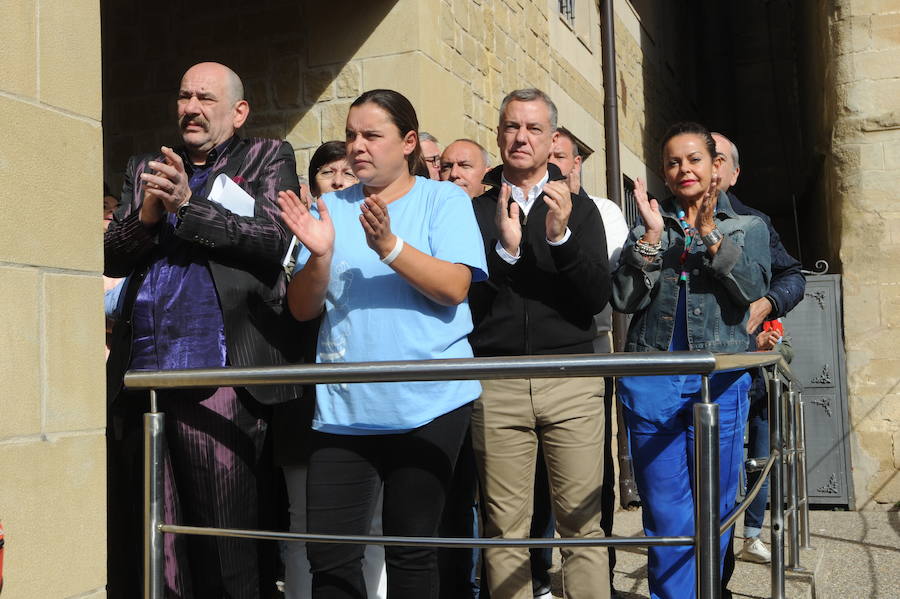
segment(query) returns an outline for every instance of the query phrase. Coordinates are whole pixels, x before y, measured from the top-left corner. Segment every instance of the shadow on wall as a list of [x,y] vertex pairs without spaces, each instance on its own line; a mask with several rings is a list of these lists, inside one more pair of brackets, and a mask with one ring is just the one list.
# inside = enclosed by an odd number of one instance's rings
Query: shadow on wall
[[[644,111],[641,129],[644,163],[659,173],[659,142],[670,125],[678,121],[695,120],[730,137],[739,146],[744,173],[734,191],[740,199],[770,215],[788,251],[811,267],[817,259],[826,258],[836,266],[835,255],[823,241],[836,233],[825,234],[828,225],[821,188],[822,156],[815,139],[819,116],[826,112],[810,108],[816,102],[822,102],[821,83],[807,86],[820,74],[821,57],[807,57],[805,47],[795,40],[810,37],[820,38],[806,1],[790,10],[759,0],[740,3],[726,3],[704,0],[696,14],[685,13],[675,2],[662,5],[651,0],[629,0],[640,17],[640,44],[642,57],[639,80],[633,66],[619,62],[620,107],[626,127],[630,121],[629,111]],[[794,203],[803,218],[795,219]],[[668,196],[667,190],[650,190]],[[617,30],[617,37],[628,35]]]
[[[215,61],[228,65],[241,76],[252,112],[244,130],[245,135],[290,139],[296,151],[319,146],[324,136],[334,136],[334,130],[325,130],[318,119],[303,119],[316,104],[344,97],[341,107],[359,94],[359,75],[342,73],[345,66],[393,7],[397,0],[365,4],[320,2],[316,0],[264,0],[254,3],[232,0],[217,3],[214,9],[199,9],[183,1],[172,2],[161,12],[158,6],[134,0],[101,1],[103,97],[104,176],[113,189],[120,189],[125,164],[130,155],[178,143],[174,104],[181,75],[196,62]],[[336,83],[340,77],[350,77],[346,86]],[[301,172],[307,166],[298,162]]]

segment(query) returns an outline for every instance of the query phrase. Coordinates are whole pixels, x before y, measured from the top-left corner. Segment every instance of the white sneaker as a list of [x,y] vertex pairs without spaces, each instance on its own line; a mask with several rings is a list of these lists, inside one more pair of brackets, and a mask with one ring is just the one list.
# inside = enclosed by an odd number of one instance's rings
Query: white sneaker
[[745,539],[741,550],[739,556],[742,560],[757,563],[771,563],[771,553],[762,540],[758,537]]

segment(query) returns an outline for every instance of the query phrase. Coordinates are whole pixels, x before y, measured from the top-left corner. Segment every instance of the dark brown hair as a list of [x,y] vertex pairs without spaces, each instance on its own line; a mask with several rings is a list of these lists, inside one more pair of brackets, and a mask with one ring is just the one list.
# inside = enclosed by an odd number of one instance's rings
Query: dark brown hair
[[660,146],[660,156],[662,157],[666,145],[670,140],[676,136],[684,134],[694,134],[699,136],[703,139],[711,159],[715,160],[717,154],[715,142],[709,130],[701,124],[694,122],[687,121],[676,123],[669,128],[663,137]]
[[321,191],[316,180],[316,175],[321,167],[337,160],[346,159],[346,144],[344,141],[335,140],[324,143],[317,148],[310,161],[308,168],[308,180],[311,193],[317,197],[321,195]]
[[364,92],[351,104],[351,108],[360,106],[368,102],[373,103],[384,110],[388,115],[392,123],[398,128],[401,138],[411,131],[416,134],[416,144],[414,150],[406,157],[410,174],[428,177],[428,170],[422,155],[417,133],[419,128],[415,109],[408,99],[397,91],[386,89],[375,89]]

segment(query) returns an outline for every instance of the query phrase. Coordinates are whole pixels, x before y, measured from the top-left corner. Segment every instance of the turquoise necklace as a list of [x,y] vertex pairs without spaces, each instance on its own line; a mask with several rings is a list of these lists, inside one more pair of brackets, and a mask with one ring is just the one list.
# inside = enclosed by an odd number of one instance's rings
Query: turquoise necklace
[[683,210],[678,210],[678,218],[685,235],[684,249],[680,257],[680,261],[681,271],[679,281],[687,282],[688,277],[685,266],[689,253],[696,239],[697,235],[696,229],[687,222],[685,214]]

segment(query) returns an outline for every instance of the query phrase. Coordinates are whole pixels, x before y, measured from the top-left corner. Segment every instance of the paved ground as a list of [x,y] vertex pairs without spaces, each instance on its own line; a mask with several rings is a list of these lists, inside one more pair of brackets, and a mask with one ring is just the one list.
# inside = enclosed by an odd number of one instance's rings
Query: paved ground
[[815,599],[838,599],[848,598],[895,599],[900,598],[900,512],[844,512],[812,511],[810,519],[811,543],[815,548],[819,560],[815,567]]
[[[800,563],[806,572],[786,573],[786,598],[791,599],[900,599],[900,512],[867,511],[863,512],[814,511],[810,513],[811,550],[802,550]],[[649,596],[646,580],[646,548],[630,548],[619,551],[614,583],[621,599],[645,599]],[[762,599],[770,597],[770,571],[768,566],[738,561],[731,586],[735,599]],[[641,535],[640,511],[617,512],[614,533],[623,536]],[[561,597],[557,563],[554,596]],[[763,531],[763,539],[768,539],[768,528]]]

